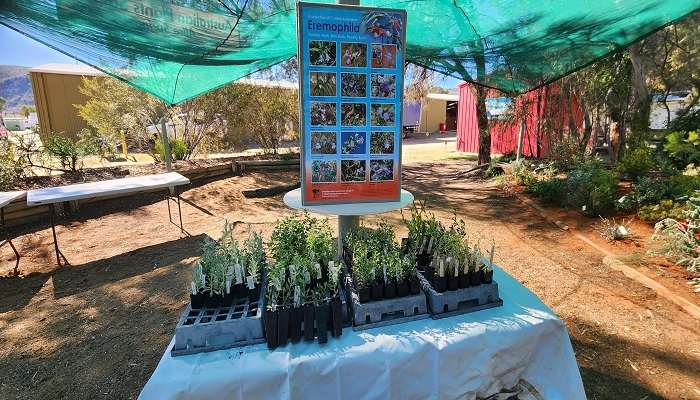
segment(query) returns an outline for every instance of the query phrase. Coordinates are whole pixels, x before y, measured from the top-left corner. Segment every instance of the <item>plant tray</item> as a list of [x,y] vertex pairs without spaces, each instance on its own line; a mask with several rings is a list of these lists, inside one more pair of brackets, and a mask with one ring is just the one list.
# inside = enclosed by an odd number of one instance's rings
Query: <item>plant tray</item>
[[175,343],[171,351],[172,356],[187,355],[255,344],[264,342],[262,319],[262,313],[264,309],[264,288],[260,294],[258,301],[250,301],[246,298],[236,299],[230,307],[221,306],[213,308],[192,309],[189,303],[184,311],[176,327]]
[[422,290],[419,294],[389,299],[360,303],[359,296],[355,290],[352,278],[348,276],[346,279],[346,286],[350,299],[349,303],[352,307],[351,311],[353,318],[353,330],[364,330],[384,326],[403,323],[421,319],[428,318],[426,298]]
[[447,291],[440,293],[434,290],[432,286],[420,272],[418,276],[421,281],[421,288],[426,294],[432,319],[439,319],[490,308],[502,306],[504,302],[499,298],[498,285],[495,281],[487,284],[482,284],[452,291]]

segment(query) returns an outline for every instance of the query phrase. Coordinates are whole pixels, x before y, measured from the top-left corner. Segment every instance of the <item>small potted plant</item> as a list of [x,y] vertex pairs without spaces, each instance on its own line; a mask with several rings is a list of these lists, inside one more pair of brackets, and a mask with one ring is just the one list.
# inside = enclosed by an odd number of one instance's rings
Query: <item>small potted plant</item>
[[433,287],[438,293],[444,293],[447,289],[447,281],[446,268],[444,258],[440,257],[437,253],[434,256],[432,264],[436,272],[431,283]]
[[204,283],[206,278],[203,274],[201,264],[197,263],[196,267],[192,271],[192,281],[190,282],[191,286],[190,301],[192,309],[202,309],[204,302],[204,290],[205,286]]
[[457,290],[459,287],[458,280],[459,272],[458,265],[449,255],[445,260],[445,267],[447,278],[447,289],[451,291]]
[[493,259],[495,251],[495,245],[492,244],[492,245],[489,257],[489,264],[488,266],[484,265],[483,270],[483,283],[488,284],[492,283],[493,277]]
[[323,344],[327,342],[328,338],[328,322],[330,314],[330,309],[326,289],[323,285],[321,285],[315,289],[313,293],[313,301],[315,308],[315,315],[316,335],[318,339],[318,343]]
[[341,267],[334,261],[328,261],[328,291],[331,296],[330,304],[331,314],[331,330],[333,337],[339,337],[342,333],[342,322],[343,318],[342,313],[342,303],[340,297],[339,287],[341,272]]

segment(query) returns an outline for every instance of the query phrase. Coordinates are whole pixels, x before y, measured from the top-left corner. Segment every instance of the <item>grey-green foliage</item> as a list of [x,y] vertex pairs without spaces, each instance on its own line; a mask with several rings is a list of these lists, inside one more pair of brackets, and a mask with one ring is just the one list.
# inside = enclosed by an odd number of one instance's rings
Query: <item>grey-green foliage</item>
[[655,232],[651,239],[661,241],[661,253],[678,263],[680,265],[685,265],[690,272],[700,272],[700,239],[697,238],[700,233],[700,191],[688,200],[688,209],[684,212],[685,222],[670,218],[666,218],[655,225]]

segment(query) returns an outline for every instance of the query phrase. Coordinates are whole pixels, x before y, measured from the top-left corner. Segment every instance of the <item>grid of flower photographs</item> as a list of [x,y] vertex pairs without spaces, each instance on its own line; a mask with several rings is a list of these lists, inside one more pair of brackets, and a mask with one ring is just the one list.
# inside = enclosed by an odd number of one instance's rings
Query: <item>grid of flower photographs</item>
[[398,108],[399,103],[402,62],[398,56],[400,41],[399,35],[401,27],[392,19],[387,19],[385,14],[365,15],[368,42],[322,39],[308,39],[308,66],[305,78],[308,92],[309,127],[308,152],[311,158],[311,183],[324,183],[388,182],[396,180],[395,163],[400,162],[396,156],[400,149],[398,143],[401,128]]

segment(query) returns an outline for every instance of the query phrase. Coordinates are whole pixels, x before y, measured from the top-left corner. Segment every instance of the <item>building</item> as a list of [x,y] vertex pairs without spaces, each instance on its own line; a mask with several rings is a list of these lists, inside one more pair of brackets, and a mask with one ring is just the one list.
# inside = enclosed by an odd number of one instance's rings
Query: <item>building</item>
[[[573,127],[580,132],[583,126],[583,114],[575,96],[571,99],[565,99],[555,83],[520,95],[514,99],[506,97],[494,90],[488,91],[486,104],[491,138],[491,154],[513,154],[517,152],[519,130],[521,121],[513,117],[513,110],[518,109],[524,114],[522,155],[529,157],[542,157],[547,155],[549,147],[549,139],[547,130],[541,122],[547,117],[551,123],[550,130],[563,133]],[[462,82],[459,86],[459,108],[457,128],[457,150],[462,152],[479,153],[479,134],[476,110],[476,96],[472,84]]]
[[668,122],[673,122],[676,118],[679,112],[685,109],[692,98],[690,91],[669,92],[665,102],[663,100],[663,95],[654,95],[653,98],[650,109],[650,129],[657,130],[668,129]]
[[459,95],[448,93],[429,93],[422,103],[416,102],[408,102],[404,103],[404,112],[403,125],[406,127],[415,127],[415,132],[426,133],[435,133],[440,131],[440,125],[444,124],[445,130],[450,131],[456,130],[457,126],[457,120]]
[[33,129],[37,124],[38,118],[36,112],[31,112],[28,117],[20,116],[4,116],[4,124],[7,129],[11,131],[21,131],[29,129]]
[[89,66],[77,64],[47,64],[30,69],[30,75],[38,120],[38,130],[42,139],[54,132],[71,137],[76,137],[81,130],[87,127],[87,123],[78,113],[75,104],[84,104],[88,98],[78,91],[83,77],[103,77],[107,75]]

